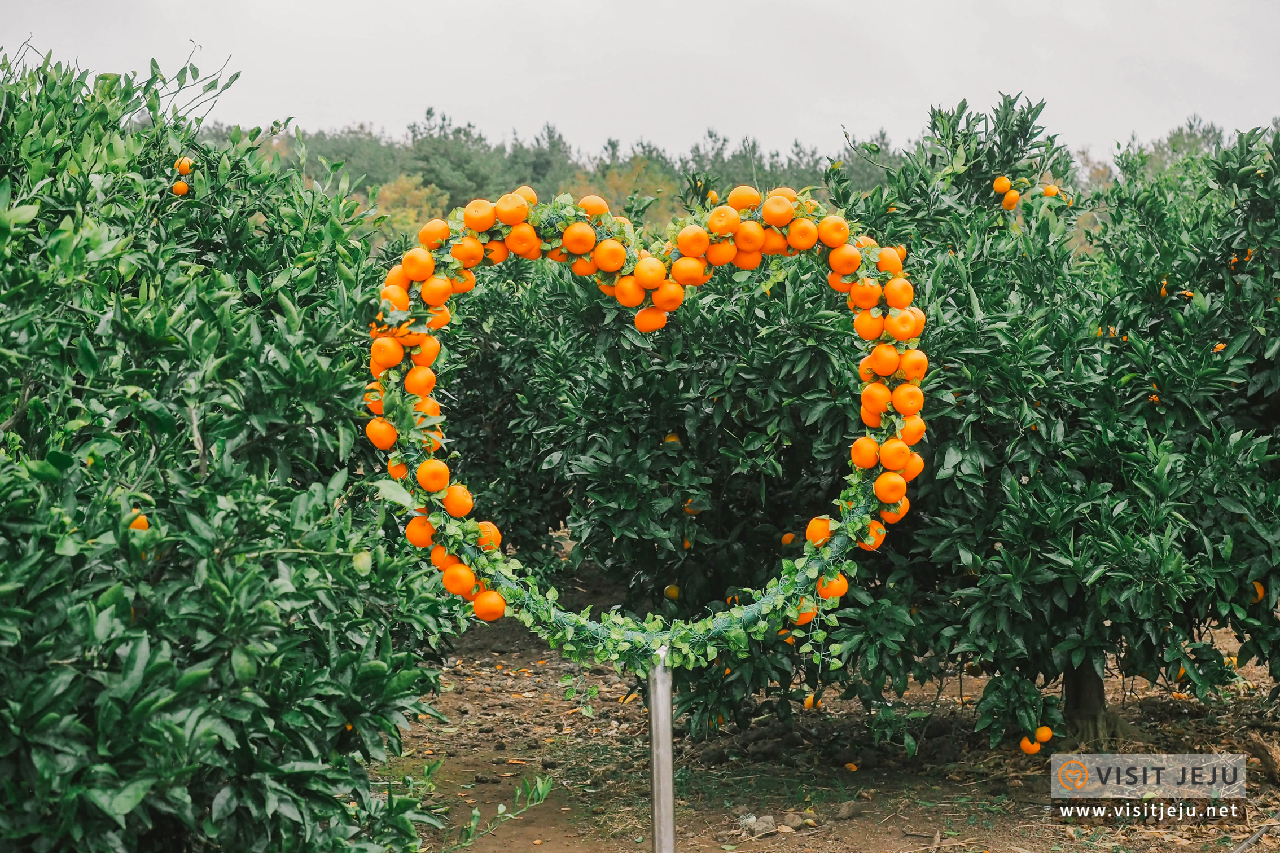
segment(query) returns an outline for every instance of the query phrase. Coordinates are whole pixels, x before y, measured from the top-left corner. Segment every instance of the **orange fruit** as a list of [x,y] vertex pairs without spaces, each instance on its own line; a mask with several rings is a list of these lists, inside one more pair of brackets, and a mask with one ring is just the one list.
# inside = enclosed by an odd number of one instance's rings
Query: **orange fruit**
[[478,265],[484,256],[484,245],[477,239],[470,236],[464,236],[450,249],[450,254],[462,264],[465,269]]
[[823,244],[831,248],[835,248],[845,245],[848,241],[850,234],[847,221],[843,217],[836,215],[827,215],[817,225],[818,236]]
[[873,520],[869,523],[868,532],[872,538],[871,543],[864,542],[859,538],[858,543],[860,548],[870,551],[875,550],[882,544],[886,534],[886,528],[878,521]]
[[448,224],[445,220],[437,218],[429,221],[418,231],[418,239],[420,244],[430,250],[438,249],[450,236],[450,229]]
[[410,544],[420,548],[425,548],[431,546],[435,529],[426,516],[419,515],[412,518],[406,526],[405,535]]
[[587,277],[594,275],[598,270],[598,268],[590,256],[584,256],[573,261],[570,267],[575,274],[580,276]]
[[715,234],[722,236],[733,234],[738,230],[741,224],[741,217],[737,210],[727,205],[723,205],[712,210],[708,215],[707,226],[708,230]]
[[667,269],[661,260],[653,257],[639,259],[633,272],[636,282],[643,288],[648,290],[657,289],[667,278]]
[[794,208],[791,200],[781,195],[771,195],[764,203],[761,209],[761,216],[765,222],[777,228],[787,227],[794,217]]
[[485,254],[486,259],[493,265],[497,265],[502,263],[508,259],[510,251],[503,241],[496,240],[492,240],[484,244]]
[[926,426],[925,421],[917,414],[907,416],[903,419],[903,423],[898,433],[898,437],[909,446],[916,444],[922,439],[926,431]]
[[401,462],[388,464],[387,471],[388,475],[393,479],[398,480],[403,479],[407,474],[407,465]]
[[896,251],[890,248],[881,248],[877,254],[877,269],[883,272],[898,273],[902,271],[902,260],[898,255]]
[[406,252],[402,259],[401,266],[403,272],[411,280],[417,282],[425,281],[433,274],[435,266],[435,260],[429,251],[420,247],[415,247]]
[[429,459],[419,465],[416,472],[416,478],[420,486],[428,492],[434,493],[446,490],[449,484],[450,472],[448,465],[441,460]]
[[397,286],[406,291],[409,290],[412,280],[404,273],[402,264],[396,264],[389,270],[384,282],[384,286]]
[[421,294],[423,300],[428,306],[439,307],[444,305],[453,293],[453,287],[448,279],[437,276],[433,276],[422,283]]
[[862,262],[861,252],[854,246],[847,244],[843,244],[830,251],[828,258],[828,264],[832,270],[839,272],[843,275],[855,274]]
[[758,251],[748,251],[738,250],[735,255],[733,262],[736,267],[743,270],[753,270],[758,268],[762,262],[762,253]]
[[671,266],[671,278],[680,285],[691,285],[695,286],[701,284],[704,279],[705,269],[705,262],[699,258],[686,256],[678,259]]
[[578,206],[590,216],[602,215],[609,212],[609,208],[608,204],[604,199],[597,195],[586,195],[578,201]]
[[878,462],[879,446],[874,439],[865,436],[857,439],[851,447],[851,461],[854,466],[863,469],[873,468]]
[[445,509],[452,517],[461,517],[467,515],[472,509],[474,504],[472,496],[466,487],[460,484],[454,484],[447,488],[443,503]]
[[689,515],[695,516],[701,513],[702,509],[696,509],[692,507],[693,499],[689,497],[686,501],[684,508],[684,512]]
[[815,605],[809,604],[805,598],[802,598],[798,606],[798,614],[794,624],[799,625],[806,625],[813,621],[817,614],[817,609]]
[[1005,176],[998,176],[993,182],[993,191],[998,194],[1003,194],[1009,191],[1011,187],[1011,180]]
[[488,551],[496,550],[501,546],[502,538],[499,528],[493,522],[487,521],[482,521],[478,524],[480,531],[477,541],[477,545],[483,550]]
[[1002,201],[1002,207],[1006,210],[1012,211],[1014,207],[1016,207],[1020,199],[1020,195],[1016,190],[1011,190],[1004,194]]
[[433,565],[440,570],[444,570],[453,565],[460,564],[459,558],[447,552],[446,548],[442,545],[437,545],[433,547],[430,555],[430,559]]
[[525,221],[514,226],[504,241],[508,248],[517,255],[528,252],[532,249],[538,248],[542,242],[533,226]]
[[860,360],[858,368],[860,380],[864,382],[873,382],[877,380],[878,375],[872,367],[870,355],[869,355]]
[[1047,726],[1039,726],[1035,732],[1035,740],[1039,743],[1045,743],[1052,739],[1053,735],[1053,732],[1051,728]]
[[906,341],[916,336],[915,329],[916,323],[914,318],[908,311],[900,311],[891,315],[883,321],[883,327],[896,341]]
[[636,329],[642,333],[650,333],[662,328],[667,324],[667,313],[656,307],[651,306],[638,311],[633,321]]
[[525,199],[528,204],[532,206],[537,204],[537,193],[530,187],[526,185],[520,187],[513,191],[513,194],[518,195]]
[[753,252],[761,250],[764,244],[764,228],[756,221],[746,221],[741,223],[735,235],[734,240],[739,251]]
[[900,355],[899,366],[908,380],[913,380],[917,381],[923,379],[928,367],[928,360],[926,355],[918,349],[908,349]]
[[399,311],[408,311],[410,303],[409,296],[405,289],[397,285],[387,285],[382,288],[380,295],[381,300],[390,302],[394,310]]
[[863,234],[856,238],[854,245],[859,248],[873,248],[878,247],[878,243],[868,235]]
[[495,215],[497,220],[508,226],[514,226],[525,221],[529,212],[530,203],[520,195],[513,193],[501,196],[495,206]]
[[382,395],[384,390],[380,383],[376,382],[369,382],[366,387],[366,392],[364,396],[364,401],[371,412],[376,415],[383,415],[383,400]]
[[874,382],[867,385],[861,392],[861,405],[870,411],[880,413],[886,412],[893,395],[883,382]]
[[782,545],[790,545],[795,539],[795,533],[787,532],[782,535],[780,540]]
[[893,524],[897,522],[906,515],[910,507],[910,502],[908,498],[904,497],[901,502],[901,505],[897,513],[887,509],[881,510],[880,515],[883,521],[888,524]]
[[409,370],[405,377],[404,386],[407,393],[423,397],[429,396],[436,384],[436,375],[432,368],[423,366],[415,366]]
[[878,476],[874,485],[874,491],[877,497],[882,503],[895,504],[905,496],[906,490],[906,482],[902,475],[892,471],[886,471]]
[[705,257],[708,263],[712,266],[723,266],[732,262],[737,252],[737,248],[732,240],[715,243],[710,245],[705,253]]
[[900,277],[895,277],[884,285],[883,292],[887,303],[891,308],[905,309],[913,302],[914,292],[912,285],[905,279]]
[[611,296],[615,296],[615,286],[603,284],[599,284],[598,287],[600,291],[606,295]]
[[903,383],[895,388],[892,395],[892,403],[896,412],[905,416],[916,415],[921,411],[924,401],[923,393],[918,386],[907,383]]
[[918,453],[913,452],[911,457],[902,473],[903,479],[909,482],[913,480],[923,471],[925,464],[922,456]]
[[874,308],[879,304],[882,293],[882,286],[873,278],[863,278],[851,286],[849,301],[859,308],[866,309]]
[[1033,741],[1024,736],[1020,743],[1020,748],[1025,754],[1032,755],[1038,753],[1041,749],[1041,743]]
[[825,599],[840,598],[848,591],[849,585],[847,579],[842,573],[838,573],[836,577],[830,580],[820,577],[817,583],[816,591],[819,597]]
[[1059,193],[1059,188],[1055,185],[1050,184],[1046,186],[1043,191],[1043,195],[1050,197],[1056,197]]
[[819,238],[817,228],[811,219],[803,218],[791,220],[787,232],[787,243],[794,249],[801,251],[809,250],[817,243]]
[[456,595],[463,595],[472,591],[476,584],[475,574],[465,565],[461,563],[456,563],[444,569],[442,581],[446,591]]
[[[149,520],[145,514],[140,514],[130,522],[129,527],[131,529],[140,531],[149,529]],[[138,507],[133,508],[133,512],[140,512]]]
[[387,421],[380,417],[370,420],[365,429],[367,437],[380,450],[390,450],[394,445],[398,436],[396,429]]
[[479,593],[475,598],[472,605],[476,617],[482,621],[491,622],[496,620],[505,615],[506,607],[506,602],[501,594],[493,590],[486,590]]
[[371,357],[374,362],[385,367],[391,367],[397,365],[403,360],[404,354],[403,345],[395,339],[387,337],[382,337],[374,340],[371,345]]
[[626,247],[619,241],[611,238],[607,238],[596,245],[592,258],[596,266],[604,272],[616,272],[624,266],[626,261]]
[[189,185],[185,181],[179,180],[172,185],[172,191],[175,195],[184,196],[189,193],[190,189]]
[[1254,604],[1260,603],[1265,596],[1265,588],[1260,582],[1255,580],[1252,584],[1254,592],[1253,601]]
[[894,247],[894,251],[898,254],[899,260],[905,263],[907,255],[907,247],[903,244],[899,244]]
[[915,323],[912,337],[918,337],[922,335],[926,324],[926,314],[917,306],[913,305],[906,310],[913,316]]
[[191,158],[184,156],[175,161],[174,168],[180,175],[185,176],[190,173],[194,164]]
[[798,195],[794,189],[785,186],[770,190],[767,194],[768,197],[783,197],[789,201],[794,202],[798,200]]
[[844,276],[839,272],[832,270],[827,277],[828,284],[833,290],[843,293],[849,293],[853,283],[844,280]]
[[860,416],[862,421],[865,425],[874,429],[880,427],[882,422],[882,417],[880,412],[869,410],[866,406],[862,406],[860,410]]
[[881,337],[885,329],[885,321],[883,317],[876,316],[869,310],[862,310],[855,315],[854,328],[858,335],[865,340],[875,340]]
[[[428,397],[420,400],[414,406],[414,411],[418,412],[427,417],[438,417],[441,413],[440,404],[432,398]],[[420,424],[424,421],[424,417],[415,416],[416,423]]]
[[758,190],[750,186],[742,185],[731,190],[726,199],[726,204],[736,210],[753,209],[761,204],[761,196]]
[[[455,276],[449,279],[451,287],[452,293],[463,293],[471,291],[475,287],[476,283],[475,275],[469,269],[463,269]],[[500,243],[495,245],[503,246]],[[506,251],[505,246],[502,251]]]
[[806,530],[806,539],[817,547],[824,545],[831,537],[831,520],[826,517],[814,517],[808,524]]
[[567,227],[562,236],[562,244],[565,251],[580,255],[590,252],[596,243],[596,233],[592,226],[583,222],[574,222]]
[[681,305],[684,299],[684,288],[673,280],[667,280],[651,293],[651,299],[654,307],[663,312],[673,311]]
[[895,346],[891,344],[883,343],[873,348],[869,356],[871,360],[871,367],[877,375],[887,377],[896,372],[899,366],[900,356]]
[[645,301],[645,291],[637,282],[635,276],[629,275],[619,279],[614,289],[614,295],[620,304],[626,307],[637,307]]
[[494,226],[496,219],[496,210],[494,204],[485,199],[474,199],[463,210],[463,221],[466,227],[477,232],[485,232]]
[[879,457],[881,465],[887,470],[894,471],[900,471],[905,467],[910,458],[912,452],[909,446],[902,440],[892,437],[880,446]]
[[684,227],[677,236],[677,247],[682,255],[691,258],[701,257],[707,250],[710,244],[710,238],[706,230],[695,224],[691,224]]
[[424,335],[419,345],[420,352],[410,355],[414,365],[429,366],[434,363],[439,354],[441,347],[439,340],[431,335]]
[[764,230],[764,243],[761,249],[762,254],[767,255],[794,255],[796,252],[790,248],[784,235],[777,228],[771,227]]

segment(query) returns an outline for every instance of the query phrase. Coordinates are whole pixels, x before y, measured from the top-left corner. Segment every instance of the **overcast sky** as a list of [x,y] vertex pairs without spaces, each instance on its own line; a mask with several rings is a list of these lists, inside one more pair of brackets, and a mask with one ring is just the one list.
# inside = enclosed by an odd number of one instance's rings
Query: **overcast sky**
[[1005,91],[1048,101],[1043,122],[1073,148],[1089,145],[1095,156],[1106,155],[1117,140],[1157,138],[1195,113],[1230,130],[1264,124],[1280,113],[1280,3],[1275,0],[1073,0],[922,0],[891,2],[632,0],[628,2],[436,0],[216,0],[212,3],[152,0],[0,0],[0,43],[8,52],[29,36],[36,47],[95,71],[145,71],[152,56],[172,72],[193,48],[202,72],[227,61],[243,76],[221,99],[212,116],[225,122],[259,126],[290,115],[305,129],[326,129],[364,121],[397,137],[430,106],[495,138],[530,137],[550,121],[580,150],[595,154],[611,136],[627,144],[641,139],[684,151],[710,127],[733,138],[754,134],[769,148],[786,149],[794,138],[832,152],[842,144],[842,126],[861,139],[883,127],[897,144],[919,136],[931,105],[953,106],[962,98],[983,109]]

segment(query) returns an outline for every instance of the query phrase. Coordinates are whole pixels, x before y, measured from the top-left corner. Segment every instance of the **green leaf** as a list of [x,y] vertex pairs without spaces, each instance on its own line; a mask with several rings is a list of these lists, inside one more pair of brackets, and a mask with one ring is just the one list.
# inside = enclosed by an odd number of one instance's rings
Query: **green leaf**
[[412,509],[416,507],[417,503],[406,489],[395,480],[386,479],[375,482],[374,486],[378,491],[380,498]]

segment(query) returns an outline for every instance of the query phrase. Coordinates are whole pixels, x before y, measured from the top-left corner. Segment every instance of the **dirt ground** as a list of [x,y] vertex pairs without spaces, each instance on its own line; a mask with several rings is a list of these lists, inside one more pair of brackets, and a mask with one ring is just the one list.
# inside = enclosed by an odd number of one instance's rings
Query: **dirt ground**
[[[797,714],[788,726],[764,717],[744,732],[731,725],[718,736],[699,743],[676,731],[677,849],[694,850],[872,853],[1049,853],[1053,851],[1223,851],[1229,853],[1280,809],[1280,790],[1262,781],[1255,759],[1249,760],[1249,825],[1173,828],[1147,824],[1086,826],[1064,824],[1049,815],[1048,749],[1027,757],[1012,742],[989,750],[984,737],[974,733],[973,698],[981,695],[985,679],[964,676],[943,685],[913,686],[906,699],[935,713],[915,758],[907,758],[900,747],[874,745],[859,705],[830,698],[817,710]],[[402,758],[370,768],[372,778],[394,784],[406,775],[421,779],[424,763],[444,761],[424,806],[453,826],[466,823],[476,807],[486,823],[511,799],[522,779],[545,775],[554,781],[547,801],[502,824],[473,844],[477,853],[650,850],[648,715],[633,681],[605,668],[584,668],[563,659],[511,618],[469,629],[442,672],[442,694],[427,699],[449,719],[412,725]],[[1265,699],[1272,684],[1261,669],[1247,667],[1227,702],[1211,707],[1141,680],[1108,679],[1108,701],[1139,728],[1144,742],[1119,745],[1120,752],[1245,752],[1244,739],[1255,733],[1275,743],[1277,709]],[[585,716],[560,683],[565,674],[599,688],[594,719]],[[583,599],[606,604],[612,593],[587,580],[569,582]],[[444,832],[424,831],[423,851],[440,851],[451,842]],[[1279,828],[1249,850],[1280,850]]]

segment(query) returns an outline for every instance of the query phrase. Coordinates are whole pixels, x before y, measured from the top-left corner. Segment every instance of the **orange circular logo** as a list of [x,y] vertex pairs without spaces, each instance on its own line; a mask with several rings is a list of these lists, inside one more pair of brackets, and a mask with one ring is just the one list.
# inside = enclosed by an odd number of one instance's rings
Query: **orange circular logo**
[[1077,760],[1071,760],[1063,764],[1058,771],[1059,782],[1063,787],[1076,790],[1080,790],[1088,783],[1089,775],[1087,768],[1083,763]]

